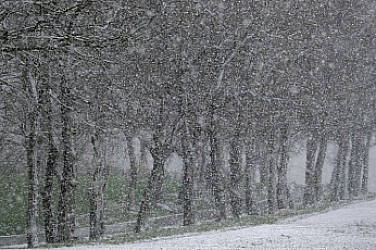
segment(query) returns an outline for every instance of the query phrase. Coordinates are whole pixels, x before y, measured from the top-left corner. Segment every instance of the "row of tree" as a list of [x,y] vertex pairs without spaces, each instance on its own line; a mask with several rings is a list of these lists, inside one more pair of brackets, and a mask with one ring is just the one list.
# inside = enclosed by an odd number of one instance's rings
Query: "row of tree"
[[[217,221],[226,219],[226,204],[228,198],[233,216],[239,218],[242,212],[255,213],[255,171],[259,168],[261,188],[267,198],[267,212],[272,213],[290,206],[287,172],[291,142],[306,139],[306,184],[303,203],[310,206],[323,198],[322,173],[328,141],[338,143],[337,160],[331,183],[330,199],[352,198],[367,192],[368,154],[375,125],[375,45],[374,34],[375,8],[372,1],[337,0],[333,1],[292,0],[288,1],[123,1],[71,0],[0,1],[1,75],[0,133],[2,148],[24,148],[29,184],[27,224],[28,246],[38,246],[38,204],[42,202],[47,242],[68,241],[73,237],[75,228],[75,196],[78,145],[91,143],[93,174],[89,192],[90,206],[90,239],[99,239],[104,233],[104,192],[107,176],[105,142],[114,129],[121,129],[130,141],[143,130],[152,136],[142,140],[142,147],[147,148],[153,157],[153,167],[141,204],[135,204],[138,158],[131,149],[130,189],[128,200],[130,210],[139,209],[136,233],[145,227],[152,203],[163,200],[164,163],[171,153],[176,152],[183,161],[182,195],[185,226],[194,223],[196,191],[201,187],[209,187],[214,201]],[[59,214],[54,214],[53,185],[60,185]]]

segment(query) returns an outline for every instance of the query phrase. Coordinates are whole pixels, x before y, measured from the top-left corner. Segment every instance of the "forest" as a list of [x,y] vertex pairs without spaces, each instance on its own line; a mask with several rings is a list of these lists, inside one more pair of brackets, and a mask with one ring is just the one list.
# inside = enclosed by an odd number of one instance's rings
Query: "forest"
[[[330,0],[324,1],[302,0],[275,1],[263,0],[238,1],[212,0],[129,0],[125,1],[99,0],[0,0],[0,173],[9,173],[17,165],[18,172],[27,173],[27,195],[26,230],[28,247],[39,246],[38,232],[44,231],[47,242],[70,242],[74,236],[76,225],[76,195],[79,169],[89,168],[90,184],[88,189],[90,240],[98,240],[103,236],[106,199],[104,195],[108,178],[113,174],[108,167],[112,155],[108,151],[108,141],[116,138],[119,131],[127,138],[123,143],[128,145],[130,168],[126,175],[129,179],[128,194],[124,204],[129,211],[137,211],[135,233],[147,230],[151,207],[164,202],[165,161],[172,153],[177,154],[184,164],[179,193],[184,225],[193,225],[204,196],[213,204],[216,222],[261,212],[257,200],[265,200],[261,213],[270,214],[293,207],[287,176],[291,147],[295,142],[303,141],[306,149],[303,206],[311,206],[324,200],[337,201],[365,196],[368,190],[369,156],[376,126],[376,79],[375,2],[370,0]],[[334,143],[338,149],[331,181],[327,188],[322,184],[322,171],[329,143]],[[152,169],[146,177],[139,174],[140,159],[134,141],[138,139],[140,148],[152,155]],[[136,198],[136,185],[143,178],[148,179],[139,202]],[[90,154],[90,166],[83,166],[78,159],[83,153]],[[58,198],[53,195],[57,186]],[[259,171],[259,181],[254,177]]]

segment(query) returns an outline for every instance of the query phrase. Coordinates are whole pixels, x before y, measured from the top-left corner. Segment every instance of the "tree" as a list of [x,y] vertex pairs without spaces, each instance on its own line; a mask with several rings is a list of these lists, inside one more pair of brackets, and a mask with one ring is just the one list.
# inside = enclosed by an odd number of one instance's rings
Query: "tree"
[[36,77],[34,73],[34,69],[27,58],[25,62],[24,75],[24,90],[28,97],[30,107],[27,112],[25,122],[23,125],[25,130],[25,147],[27,156],[28,176],[28,198],[27,221],[27,241],[28,247],[36,247],[39,243],[38,237],[39,209],[38,207],[39,203],[39,185],[37,155],[37,145],[39,129],[40,109],[40,100]]

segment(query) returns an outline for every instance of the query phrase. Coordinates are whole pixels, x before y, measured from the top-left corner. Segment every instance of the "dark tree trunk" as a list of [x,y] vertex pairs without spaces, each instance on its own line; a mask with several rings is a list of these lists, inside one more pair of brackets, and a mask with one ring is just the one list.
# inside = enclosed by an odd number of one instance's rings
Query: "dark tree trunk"
[[323,133],[319,141],[319,145],[317,158],[315,166],[314,175],[314,200],[316,201],[321,200],[322,196],[322,172],[326,155],[327,145],[327,137],[326,133]]
[[[269,214],[274,214],[276,210],[277,206],[276,205],[276,189],[277,171],[277,167],[275,147],[275,142],[276,136],[274,130],[272,126],[268,128],[267,134],[265,163],[267,168],[267,182],[268,180],[267,189],[267,209]],[[271,124],[273,124],[272,121]]]
[[317,142],[315,137],[312,135],[310,135],[307,140],[306,157],[306,165],[305,184],[305,188],[303,200],[304,205],[312,205],[314,202],[314,191],[315,193],[314,184],[314,176],[315,158],[317,146]]
[[348,177],[348,190],[350,199],[352,199],[360,195],[361,186],[361,182],[360,178],[361,174],[361,163],[362,139],[358,132],[359,131],[353,131],[353,132],[351,140],[351,152],[349,164]]
[[156,192],[160,192],[159,187],[155,186],[163,180],[164,166],[164,162],[162,159],[162,153],[160,148],[155,148],[151,150],[154,161],[153,168],[151,174],[149,178],[148,186],[145,188],[139,211],[135,228],[135,233],[138,233],[144,230],[148,230],[148,220],[152,204],[155,202],[154,196]]
[[163,132],[164,127],[163,126],[165,117],[164,116],[164,97],[160,97],[160,104],[159,113],[157,125],[154,131],[153,137],[153,141],[151,146],[150,152],[153,158],[153,168],[151,174],[149,178],[148,185],[144,190],[143,199],[141,202],[135,228],[135,233],[138,233],[145,229],[148,229],[148,220],[150,213],[151,207],[153,203],[163,201],[163,192],[164,170],[164,163],[166,156],[168,153],[164,143],[165,140]]
[[194,176],[195,173],[193,156],[194,152],[194,138],[200,137],[201,130],[200,126],[194,127],[190,127],[190,124],[192,124],[190,114],[190,108],[191,104],[188,95],[187,89],[184,89],[185,94],[184,99],[182,99],[181,113],[183,114],[183,137],[181,142],[182,148],[182,153],[184,166],[183,181],[183,225],[185,226],[190,225],[194,223],[193,204],[193,198]]
[[152,152],[152,154],[154,161],[154,165],[158,165],[157,170],[158,170],[155,174],[153,178],[154,179],[153,183],[154,183],[152,190],[153,194],[153,202],[158,203],[163,203],[164,201],[164,192],[163,185],[165,176],[164,165],[165,158],[163,153],[160,153],[156,154]]
[[136,211],[136,189],[138,178],[138,170],[140,163],[140,158],[138,153],[136,149],[136,142],[134,139],[130,144],[129,149],[130,147],[130,178],[129,183],[128,204],[128,210],[131,211]]
[[349,146],[347,141],[342,135],[337,139],[338,141],[338,149],[336,159],[336,164],[332,174],[331,183],[330,185],[332,190],[331,191],[330,201],[338,201],[342,198],[341,194],[343,189],[343,175],[346,175],[345,170],[346,162],[348,147]]
[[26,161],[28,172],[28,194],[27,217],[27,225],[26,230],[27,246],[31,248],[39,246],[38,233],[39,205],[39,185],[37,155],[38,157],[37,147],[37,143],[39,128],[40,105],[36,79],[31,70],[31,66],[27,62],[24,71],[24,89],[31,102],[29,107],[26,108],[27,111],[26,118],[24,125],[26,157]]
[[350,152],[351,148],[350,143],[350,139],[351,138],[348,137],[344,138],[344,151],[342,157],[343,157],[341,161],[342,161],[342,169],[340,179],[340,199],[342,199],[343,200],[348,198],[348,167],[349,163],[348,160],[348,156]]
[[[260,196],[261,200],[267,199],[267,194],[269,182],[268,175],[268,171],[267,156],[267,145],[266,138],[260,138],[260,144],[261,144],[259,148],[260,166],[259,164],[260,172]],[[265,209],[261,209],[266,211],[266,207]]]
[[66,242],[72,239],[75,229],[75,202],[76,180],[76,172],[75,167],[76,161],[75,148],[74,143],[75,139],[74,110],[74,101],[71,92],[71,86],[67,85],[66,79],[63,79],[61,86],[61,91],[62,103],[61,107],[62,121],[62,138],[63,152],[62,150],[63,166],[62,177],[60,186],[61,190],[61,196],[60,200],[61,204],[61,208],[59,216],[58,229],[58,238],[60,242]]
[[185,226],[190,225],[194,223],[193,212],[193,186],[194,166],[192,156],[193,150],[190,133],[189,132],[188,124],[185,125],[186,134],[182,140],[182,150],[184,167],[183,182],[183,225]]
[[364,139],[364,145],[362,155],[362,163],[363,169],[362,182],[361,191],[363,195],[366,195],[368,191],[369,165],[369,156],[370,144],[372,136],[372,132],[370,131],[369,131]]
[[28,118],[30,121],[30,131],[26,137],[26,152],[27,156],[28,176],[28,199],[27,222],[27,244],[29,248],[37,247],[39,245],[38,236],[38,221],[39,213],[38,215],[39,193],[39,186],[38,173],[36,159],[36,143],[37,115],[33,112],[28,113]]
[[246,210],[249,215],[253,215],[257,213],[255,205],[255,201],[253,192],[255,188],[254,182],[255,182],[254,178],[255,172],[255,138],[251,138],[246,146],[247,150],[246,153],[246,157],[245,178],[245,202]]
[[46,241],[48,243],[53,243],[55,240],[54,230],[55,220],[53,209],[54,202],[53,199],[53,182],[55,174],[56,168],[56,164],[58,156],[58,152],[56,147],[54,145],[52,135],[50,131],[48,134],[48,155],[45,175],[44,182],[44,187],[42,192],[42,196],[44,213],[44,218]]
[[222,154],[215,129],[213,127],[210,136],[210,147],[211,167],[212,189],[213,194],[216,208],[217,211],[216,216],[216,221],[221,221],[226,220],[226,211],[224,187],[224,182],[221,171],[222,165]]
[[279,163],[277,169],[278,182],[277,183],[277,201],[278,209],[284,209],[290,207],[291,203],[289,197],[289,191],[287,181],[287,170],[289,158],[288,151],[288,125],[287,123],[282,125],[280,129],[280,142]]
[[232,213],[235,218],[239,219],[241,214],[242,201],[241,188],[240,190],[242,176],[241,171],[240,154],[239,135],[238,133],[231,139],[230,144],[230,197],[232,209]]
[[104,190],[106,185],[105,170],[104,172],[105,165],[103,161],[103,140],[99,130],[95,129],[92,139],[93,151],[94,151],[92,164],[95,167],[88,195],[89,197],[89,204],[90,212],[89,210],[90,226],[90,240],[97,240],[103,237],[104,231]]
[[44,91],[44,104],[46,107],[45,114],[46,112],[47,128],[48,148],[48,152],[46,168],[44,180],[44,186],[42,192],[42,201],[44,213],[44,221],[46,240],[47,243],[53,243],[55,240],[55,218],[53,210],[54,210],[53,189],[53,181],[56,174],[56,166],[59,154],[58,155],[58,150],[55,146],[53,139],[52,114],[52,107],[50,97],[48,91]]

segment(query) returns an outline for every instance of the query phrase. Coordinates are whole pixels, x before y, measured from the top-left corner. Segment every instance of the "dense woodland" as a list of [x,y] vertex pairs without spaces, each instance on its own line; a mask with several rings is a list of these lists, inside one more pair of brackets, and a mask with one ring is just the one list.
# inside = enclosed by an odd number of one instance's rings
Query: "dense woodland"
[[[27,234],[29,247],[38,246],[39,217],[43,217],[47,242],[66,242],[72,239],[75,229],[75,191],[77,183],[77,160],[84,144],[92,152],[90,200],[90,239],[99,239],[103,234],[104,201],[103,192],[109,172],[107,167],[106,140],[112,136],[114,130],[124,132],[129,144],[138,137],[142,148],[149,151],[153,159],[153,166],[141,204],[135,201],[135,189],[138,178],[139,159],[130,146],[130,191],[127,202],[129,209],[138,211],[136,233],[146,229],[150,208],[154,202],[163,202],[164,163],[171,153],[177,153],[184,163],[181,194],[185,226],[195,223],[198,189],[208,189],[215,205],[217,222],[230,215],[238,218],[243,214],[254,214],[255,170],[260,172],[260,187],[267,199],[266,214],[292,206],[287,180],[290,146],[294,141],[305,141],[306,148],[306,179],[303,202],[307,207],[327,198],[333,201],[361,196],[367,193],[368,155],[375,129],[376,76],[375,3],[370,0],[342,0],[236,1],[202,0],[195,1],[155,0],[120,1],[82,0],[1,0],[0,5],[0,145],[1,169],[11,168],[10,164],[23,164],[24,171],[28,173],[28,193]],[[328,193],[323,194],[322,171],[329,141],[338,144],[336,163]],[[60,197],[58,201],[52,199],[52,186],[60,185]],[[57,202],[60,212],[56,215],[52,209]],[[44,208],[38,213],[39,203]]]

